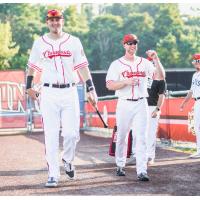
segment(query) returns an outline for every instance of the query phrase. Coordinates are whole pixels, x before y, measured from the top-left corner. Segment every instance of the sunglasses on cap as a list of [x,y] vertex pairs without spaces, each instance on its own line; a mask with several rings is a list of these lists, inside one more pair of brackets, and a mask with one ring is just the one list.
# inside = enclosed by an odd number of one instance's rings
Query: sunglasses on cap
[[192,63],[197,64],[195,63],[200,63],[200,59],[198,60],[193,60]]
[[137,40],[133,40],[133,41],[126,42],[127,45],[134,45],[132,44],[137,45],[138,43],[138,41]]
[[46,19],[51,18],[55,18],[53,17],[57,18],[55,17],[59,18],[63,18],[63,15],[61,11],[57,10],[49,10],[46,17],[48,18]]

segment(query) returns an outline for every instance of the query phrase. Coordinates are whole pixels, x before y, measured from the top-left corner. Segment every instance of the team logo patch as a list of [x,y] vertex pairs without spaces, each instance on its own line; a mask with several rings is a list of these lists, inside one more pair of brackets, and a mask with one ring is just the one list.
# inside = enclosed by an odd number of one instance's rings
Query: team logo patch
[[43,53],[43,54],[45,58],[48,58],[53,59],[51,58],[59,56],[62,57],[68,57],[72,56],[72,54],[69,50],[65,51],[48,51],[48,50]]
[[126,78],[139,77],[146,77],[146,73],[143,71],[134,72],[124,71],[123,73],[122,71],[122,76]]

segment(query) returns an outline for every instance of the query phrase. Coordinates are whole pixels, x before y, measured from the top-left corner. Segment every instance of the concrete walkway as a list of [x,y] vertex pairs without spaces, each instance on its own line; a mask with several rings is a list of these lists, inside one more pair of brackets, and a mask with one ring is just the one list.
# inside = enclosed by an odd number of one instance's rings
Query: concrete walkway
[[[110,138],[96,137],[82,133],[80,142],[78,143],[75,162],[77,176],[76,180],[72,181],[67,180],[61,162],[61,170],[62,174],[58,188],[45,188],[44,185],[47,179],[47,169],[46,162],[44,158],[44,138],[43,133],[35,133],[31,135],[25,134],[0,136],[0,148],[1,146],[0,156],[1,160],[0,165],[0,195],[10,196],[17,195],[103,195],[187,195],[200,195],[200,166],[200,159],[189,159],[187,154],[175,152],[167,149],[157,148],[157,158],[156,163],[148,168],[148,173],[151,179],[149,182],[137,182],[135,165],[126,165],[126,177],[117,177],[115,174],[115,165],[114,158],[109,156],[108,153]],[[61,146],[62,142],[60,141]]]

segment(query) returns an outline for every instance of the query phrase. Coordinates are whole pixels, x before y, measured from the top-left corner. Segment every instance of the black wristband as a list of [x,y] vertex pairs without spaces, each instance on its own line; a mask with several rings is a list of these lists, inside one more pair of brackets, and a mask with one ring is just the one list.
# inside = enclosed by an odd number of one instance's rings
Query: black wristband
[[27,76],[26,87],[26,89],[30,89],[32,86],[33,76]]
[[93,80],[89,79],[86,81],[86,92],[90,92],[90,91],[94,90],[94,86],[92,81]]

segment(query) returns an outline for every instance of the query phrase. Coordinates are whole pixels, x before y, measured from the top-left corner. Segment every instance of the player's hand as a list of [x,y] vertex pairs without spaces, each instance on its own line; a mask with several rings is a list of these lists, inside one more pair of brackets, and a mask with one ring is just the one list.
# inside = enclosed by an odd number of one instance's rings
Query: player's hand
[[98,98],[95,90],[93,90],[87,93],[87,98],[91,105],[95,107],[97,107]]
[[151,117],[154,118],[156,118],[159,114],[161,112],[156,109],[152,112]]
[[149,50],[147,51],[146,52],[147,56],[152,59],[155,60],[159,59],[158,58],[157,52],[154,50]]
[[128,85],[134,86],[139,85],[139,79],[135,78],[130,78],[126,80],[125,79],[125,84]]
[[33,89],[31,88],[30,88],[26,90],[26,92],[28,95],[30,97],[34,100],[36,100],[39,95],[39,93]]

